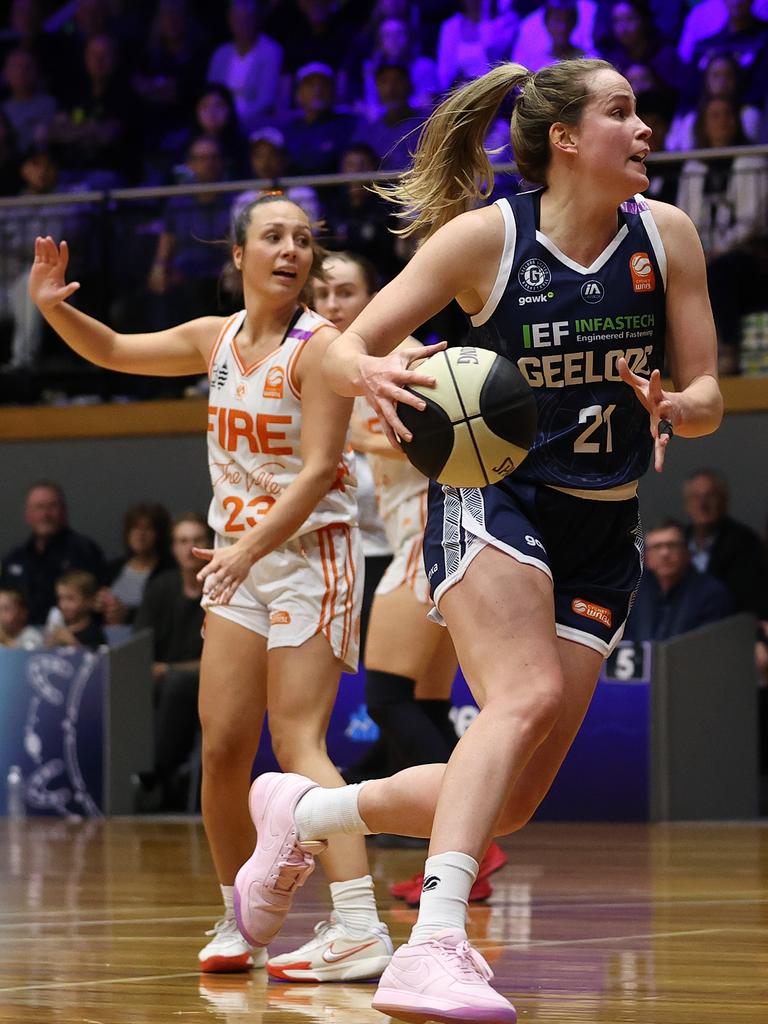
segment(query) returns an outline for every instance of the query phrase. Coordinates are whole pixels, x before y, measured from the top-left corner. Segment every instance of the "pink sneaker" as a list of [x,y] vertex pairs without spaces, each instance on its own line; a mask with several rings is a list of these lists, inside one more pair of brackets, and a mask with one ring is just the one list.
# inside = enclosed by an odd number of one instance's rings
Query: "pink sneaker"
[[517,1018],[514,1007],[488,984],[494,973],[480,954],[470,946],[463,933],[456,930],[442,930],[425,943],[403,945],[398,949],[381,977],[372,1005],[376,1010],[412,1024],[422,1024],[428,1020],[453,1024],[460,1022],[481,1022],[485,1024],[514,1024]]
[[295,807],[301,797],[317,784],[302,776],[294,774],[266,773],[255,779],[249,793],[249,811],[257,831],[257,843],[253,854],[237,873],[234,889],[234,906],[238,927],[244,938],[253,946],[265,947],[278,933],[289,911],[295,891],[304,884],[314,868],[314,855],[327,847],[326,841],[315,841],[299,844],[293,815]]

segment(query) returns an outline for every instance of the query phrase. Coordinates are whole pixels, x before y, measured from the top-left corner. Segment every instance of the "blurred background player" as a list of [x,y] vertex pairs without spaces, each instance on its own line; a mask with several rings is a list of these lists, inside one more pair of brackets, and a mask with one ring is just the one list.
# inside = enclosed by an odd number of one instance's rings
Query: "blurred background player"
[[[371,462],[379,507],[394,557],[375,590],[363,660],[366,673],[366,701],[369,714],[379,727],[389,752],[389,774],[414,765],[447,762],[458,738],[449,714],[451,690],[458,666],[450,635],[426,617],[432,605],[422,552],[429,481],[386,441],[378,416],[364,398],[356,398],[351,423],[352,446],[365,453]],[[323,264],[324,279],[313,281],[314,307],[341,331],[345,331],[378,291],[376,270],[366,258],[350,251],[334,253]],[[483,860],[470,896],[472,902],[488,898],[492,892],[488,876],[506,863],[506,855],[493,843]],[[390,887],[391,894],[417,906],[424,878],[422,873]],[[407,344],[418,345],[416,339],[408,338]]]

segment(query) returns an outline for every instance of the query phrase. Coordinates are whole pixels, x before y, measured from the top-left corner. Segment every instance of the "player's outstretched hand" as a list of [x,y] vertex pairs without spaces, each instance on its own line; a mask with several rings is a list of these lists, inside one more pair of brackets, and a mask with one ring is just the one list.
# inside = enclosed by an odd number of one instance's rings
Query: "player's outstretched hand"
[[425,402],[417,395],[407,390],[407,386],[434,386],[435,379],[423,371],[408,369],[414,361],[426,359],[433,354],[446,348],[446,341],[429,346],[414,345],[395,349],[385,357],[361,356],[359,366],[366,398],[379,415],[385,435],[394,448],[400,450],[400,439],[410,441],[412,436],[397,415],[396,406],[399,401],[421,410],[425,409]]
[[662,472],[666,450],[674,431],[675,426],[680,422],[681,412],[677,395],[673,392],[665,392],[661,386],[661,375],[658,369],[654,370],[649,378],[640,377],[629,369],[626,359],[622,357],[618,361],[618,369],[622,379],[634,390],[638,399],[650,415],[650,431],[654,441],[654,467],[657,472]]
[[66,283],[65,276],[69,258],[67,241],[62,241],[58,246],[51,236],[43,237],[37,236],[35,243],[35,254],[29,278],[29,292],[32,299],[43,313],[53,308],[67,299],[81,287],[78,282]]
[[225,548],[211,549],[193,548],[193,554],[209,563],[197,573],[197,580],[203,583],[203,593],[215,603],[222,605],[228,604],[239,586],[248,575],[254,560],[243,544],[238,542]]

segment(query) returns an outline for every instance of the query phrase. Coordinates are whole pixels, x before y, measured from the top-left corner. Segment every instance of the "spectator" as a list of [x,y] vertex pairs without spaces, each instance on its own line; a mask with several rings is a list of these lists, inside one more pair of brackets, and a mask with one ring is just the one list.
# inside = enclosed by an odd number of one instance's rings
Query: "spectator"
[[[698,102],[712,98],[723,98],[734,102],[739,106],[741,127],[746,141],[755,142],[759,135],[761,112],[755,107],[744,103],[743,75],[739,63],[732,54],[723,53],[713,55],[706,64],[701,81],[695,91]],[[695,144],[694,133],[696,114],[695,108],[682,111],[675,118],[670,129],[667,145],[668,150],[684,150],[694,148]]]
[[[83,209],[70,203],[53,201],[44,205],[20,206],[6,210],[0,224],[0,251],[2,255],[0,286],[0,315],[12,323],[10,360],[5,370],[30,370],[36,368],[45,326],[44,321],[28,294],[29,254],[34,248],[35,236],[52,232],[58,237],[66,237],[70,243],[77,243],[84,230]],[[60,191],[58,163],[51,153],[44,149],[30,151],[22,160],[20,169],[24,186],[19,195],[26,197],[51,195]],[[73,272],[78,273],[83,267],[73,266]]]
[[589,52],[580,47],[573,42],[572,36],[576,29],[578,21],[578,13],[576,0],[548,0],[544,8],[544,25],[550,39],[549,50],[547,57],[547,64],[573,58],[595,56],[594,52]]
[[25,520],[31,531],[29,538],[7,554],[2,563],[2,582],[24,590],[29,602],[29,619],[34,626],[44,623],[49,609],[56,603],[55,584],[61,575],[71,569],[81,569],[91,573],[101,582],[105,576],[105,562],[100,548],[90,539],[72,530],[68,524],[66,500],[62,489],[58,484],[48,481],[38,481],[28,489],[25,501]]
[[260,118],[274,108],[283,55],[282,47],[274,40],[261,32],[260,4],[255,0],[230,0],[228,18],[231,40],[218,47],[211,57],[207,77],[209,82],[226,85],[232,93],[239,119],[247,134],[257,126]]
[[363,76],[362,91],[364,95],[364,112],[370,122],[386,112],[378,95],[377,72],[380,65],[403,65],[408,69],[411,85],[411,100],[415,108],[430,108],[439,89],[436,64],[433,60],[417,53],[417,39],[409,29],[407,21],[402,18],[387,18],[380,23],[376,35],[376,46],[371,55],[363,64]]
[[[651,128],[652,134],[648,142],[651,152],[663,152],[666,148],[666,144],[675,109],[675,98],[673,93],[668,90],[655,89],[637,92],[637,111],[642,120]],[[674,204],[677,196],[679,177],[679,165],[670,163],[657,163],[648,161],[649,186],[644,193],[647,197],[660,201]]]
[[19,157],[15,132],[11,123],[4,111],[0,108],[0,196],[11,196],[16,194],[21,186],[21,181],[19,173]]
[[132,80],[133,88],[143,104],[144,156],[153,154],[165,138],[176,134],[185,127],[188,116],[204,84],[207,55],[207,43],[202,27],[189,8],[189,0],[160,0],[145,50],[137,62]]
[[41,648],[44,642],[42,631],[28,624],[29,611],[25,596],[22,591],[16,588],[7,586],[0,586],[0,646],[26,650],[35,650]]
[[379,27],[385,21],[392,20],[404,23],[412,54],[434,53],[434,45],[426,47],[421,25],[421,10],[408,0],[376,0],[366,21],[362,24],[351,41],[343,60],[341,71],[345,84],[344,98],[362,102],[367,106],[368,98],[375,100],[375,83],[371,80],[370,95],[366,91],[364,81],[366,64],[375,59],[379,46]]
[[57,108],[57,100],[43,90],[40,78],[40,71],[37,59],[33,53],[22,49],[17,49],[10,52],[5,59],[3,66],[3,77],[9,88],[11,94],[2,104],[5,113],[14,127],[19,149],[23,154],[35,144],[45,142],[47,127]]
[[314,62],[301,67],[296,75],[296,102],[299,109],[298,117],[286,125],[284,133],[289,162],[289,173],[296,175],[304,175],[333,173],[337,166],[339,154],[349,142],[355,127],[355,118],[351,115],[334,110],[335,96],[335,73],[331,67],[324,63]]
[[124,72],[120,65],[116,39],[106,35],[94,35],[86,41],[84,55],[88,82],[67,110],[57,113],[51,122],[49,136],[69,180],[85,187],[102,188],[135,181],[138,177],[139,163],[138,126],[136,118],[136,100],[126,81]]
[[[215,140],[221,151],[223,163],[223,173],[226,178],[235,179],[245,176],[247,169],[247,150],[231,91],[224,85],[213,83],[204,87],[193,107],[194,113],[193,122],[164,138],[161,143],[161,153],[173,154],[175,161],[183,161],[195,139],[203,137]],[[176,167],[176,176],[189,181],[189,169]]]
[[[185,318],[208,315],[218,309],[218,281],[227,255],[211,243],[226,238],[229,224],[229,198],[213,191],[170,198],[147,285],[151,294],[148,318],[154,329],[162,329]],[[212,184],[223,180],[223,161],[219,144],[215,139],[200,137],[190,145],[187,162],[192,184]]]
[[689,476],[684,483],[683,493],[686,512],[690,521],[686,535],[695,568],[720,580],[732,595],[736,611],[751,611],[761,619],[768,619],[768,558],[760,537],[747,526],[729,516],[729,492],[726,480],[718,471],[703,468]]
[[378,155],[380,168],[384,170],[399,170],[411,165],[411,153],[416,146],[420,129],[426,117],[426,113],[411,106],[411,81],[407,67],[403,65],[382,63],[378,68],[375,75],[379,106],[383,112],[372,122],[363,117],[356,128],[354,141],[367,144]]
[[[691,218],[700,235],[705,254],[708,259],[725,252],[747,239],[764,226],[768,209],[768,161],[762,155],[741,155],[733,157],[720,157],[708,161],[690,160],[683,164],[677,203]],[[722,97],[705,100],[700,108],[694,127],[694,142],[699,149],[742,145],[746,141],[741,128],[738,108],[734,100]]]
[[743,243],[712,259],[708,266],[708,285],[718,340],[720,373],[739,373],[740,365],[743,322],[745,317],[765,310],[768,291],[768,233],[764,230]]
[[[250,138],[250,178],[269,180],[276,190],[285,173],[286,157],[284,136],[278,129],[266,127],[255,131]],[[286,197],[304,209],[313,224],[323,219],[323,206],[316,190],[308,186],[294,186],[283,190]],[[231,220],[232,226],[240,211],[261,194],[254,189],[238,194],[232,205]]]
[[698,571],[691,564],[691,556],[686,543],[684,526],[673,520],[668,520],[646,534],[644,571],[624,633],[624,639],[662,641],[726,617],[733,612],[733,601],[726,587],[714,577]]
[[[524,17],[520,25],[518,34],[512,50],[512,59],[530,69],[539,69],[547,64],[551,40],[545,25],[545,4]],[[570,38],[572,45],[590,54],[594,52],[593,33],[597,4],[591,0],[576,0],[577,22]]]
[[644,64],[650,67],[656,80],[661,87],[678,91],[683,84],[684,69],[675,47],[663,40],[655,26],[651,12],[644,0],[615,0],[611,7],[611,31],[603,50],[605,58],[624,74],[631,65]]
[[70,570],[58,578],[55,585],[56,603],[53,616],[49,614],[45,632],[45,643],[49,646],[84,646],[94,650],[106,644],[106,638],[102,628],[95,616],[95,607],[98,584],[95,576],[91,573],[81,570]]
[[118,625],[134,621],[147,583],[160,573],[172,568],[175,564],[170,553],[170,519],[167,511],[161,504],[147,503],[138,503],[128,510],[124,519],[123,538],[125,553],[107,565],[106,586],[100,590],[98,606],[106,625]]
[[46,80],[46,87],[58,97],[68,94],[74,69],[77,64],[81,50],[71,39],[45,31],[44,25],[48,4],[43,0],[13,0],[11,5],[8,31],[3,33],[1,61],[10,50],[21,49],[33,55]]
[[628,65],[624,73],[626,78],[636,95],[641,92],[650,91],[662,88],[662,84],[657,77],[652,67],[646,63],[635,63]]
[[322,54],[325,61],[336,71],[340,69],[360,25],[360,15],[364,14],[365,4],[346,3],[341,11],[337,9],[340,5],[331,0],[287,0],[278,6],[269,24],[275,24],[276,35],[285,43],[284,69],[293,75],[300,68],[316,59],[316,54]]
[[[391,206],[370,190],[364,180],[345,185],[329,200],[327,213],[328,236],[323,238],[323,245],[332,250],[351,250],[367,258],[375,267],[383,279],[387,280],[401,268],[395,253],[395,236],[388,230],[391,223]],[[378,162],[377,154],[366,143],[357,143],[349,146],[342,154],[339,169],[341,174],[354,174],[375,173]]]
[[155,716],[155,759],[153,773],[142,778],[144,801],[154,801],[155,809],[183,809],[186,805],[186,779],[180,777],[182,767],[189,761],[199,729],[197,703],[204,614],[200,604],[202,585],[196,575],[205,563],[194,556],[193,549],[211,547],[212,537],[205,519],[196,513],[187,513],[175,518],[172,529],[172,552],[177,566],[161,573],[148,582],[134,625],[136,631],[149,628],[153,631],[153,664]]
[[768,21],[757,15],[753,9],[753,0],[725,0],[727,18],[724,26],[713,34],[699,40],[692,49],[691,62],[693,66],[703,70],[715,54],[729,54],[735,56],[744,72],[748,82],[752,73],[768,52]]
[[463,10],[447,18],[440,27],[437,49],[438,78],[440,89],[445,91],[460,83],[484,73],[495,63],[509,55],[518,23],[517,15],[511,10],[495,18],[488,17],[484,11],[481,0],[463,0]]

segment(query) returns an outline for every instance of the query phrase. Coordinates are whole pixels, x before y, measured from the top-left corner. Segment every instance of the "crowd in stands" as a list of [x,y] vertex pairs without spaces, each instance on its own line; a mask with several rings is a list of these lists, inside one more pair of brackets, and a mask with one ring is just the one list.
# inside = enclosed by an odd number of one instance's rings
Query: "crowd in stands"
[[[627,75],[638,96],[639,111],[654,127],[653,149],[676,151],[768,142],[768,0],[545,0],[231,0],[226,6],[173,0],[13,0],[0,30],[0,196],[26,196],[35,206],[0,210],[0,314],[10,326],[0,362],[16,369],[37,365],[44,325],[26,296],[25,276],[36,233],[70,239],[74,273],[87,283],[108,270],[118,287],[90,289],[90,298],[123,329],[156,328],[202,313],[225,311],[235,302],[218,280],[226,254],[212,242],[225,240],[238,194],[200,191],[153,206],[113,207],[108,231],[92,207],[45,198],[80,191],[174,184],[208,185],[254,178],[277,183],[287,176],[398,170],[406,164],[423,119],[445,91],[502,60],[517,60],[533,70],[555,60],[582,55],[605,57]],[[714,282],[725,275],[739,290],[713,289],[725,369],[736,370],[741,314],[765,309],[765,258],[768,203],[768,156],[747,154],[654,165],[649,194],[686,208],[701,234]],[[317,189],[295,184],[290,192],[323,226],[323,239],[330,248],[352,248],[372,258],[384,279],[397,271],[406,257],[391,234],[390,208],[361,186]],[[488,135],[497,162],[513,159],[504,117]],[[499,188],[518,189],[520,181],[509,176]],[[738,272],[745,261],[759,268],[749,276]],[[87,306],[89,290],[76,300]]]

